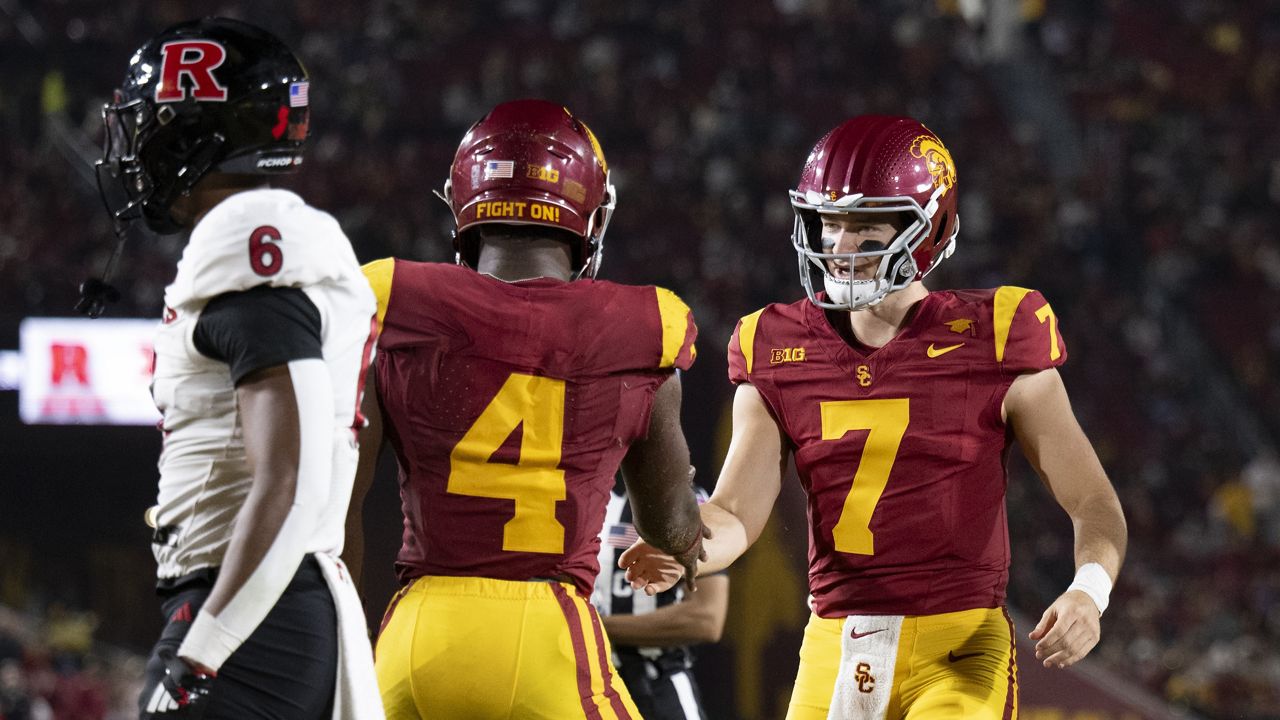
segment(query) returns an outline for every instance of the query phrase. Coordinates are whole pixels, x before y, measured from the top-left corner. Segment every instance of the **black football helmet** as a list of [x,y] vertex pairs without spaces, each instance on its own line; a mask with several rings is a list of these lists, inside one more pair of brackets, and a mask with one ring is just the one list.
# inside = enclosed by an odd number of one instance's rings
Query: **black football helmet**
[[157,233],[173,233],[183,228],[171,213],[171,205],[209,172],[236,174],[275,174],[293,172],[301,165],[309,121],[308,75],[300,62],[283,42],[264,30],[233,19],[207,18],[174,25],[145,43],[132,56],[124,83],[103,111],[105,130],[104,153],[97,165],[99,190],[118,228],[141,217]]

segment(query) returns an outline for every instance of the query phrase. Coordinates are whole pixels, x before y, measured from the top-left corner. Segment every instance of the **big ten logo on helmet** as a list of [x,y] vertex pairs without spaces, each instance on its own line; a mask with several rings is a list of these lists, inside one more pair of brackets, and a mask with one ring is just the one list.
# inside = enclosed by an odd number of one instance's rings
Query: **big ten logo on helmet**
[[532,164],[528,164],[526,177],[545,181],[553,184],[559,182],[560,171],[556,169]]
[[788,362],[802,362],[806,360],[806,349],[803,347],[795,348],[776,348],[771,350],[770,359],[770,364],[776,364]]
[[208,101],[225,102],[228,96],[227,87],[218,82],[212,71],[221,66],[228,55],[222,44],[209,40],[182,40],[163,43],[160,50],[162,56],[160,72],[160,83],[156,87],[155,102],[178,102],[186,100],[188,85],[191,89],[191,96],[198,101]]
[[538,202],[514,201],[490,201],[479,203],[476,207],[476,220],[487,218],[494,219],[504,218],[538,220],[553,222],[559,222],[560,207]]
[[863,364],[856,367],[856,376],[858,384],[862,387],[869,387],[872,383],[872,376],[868,365]]

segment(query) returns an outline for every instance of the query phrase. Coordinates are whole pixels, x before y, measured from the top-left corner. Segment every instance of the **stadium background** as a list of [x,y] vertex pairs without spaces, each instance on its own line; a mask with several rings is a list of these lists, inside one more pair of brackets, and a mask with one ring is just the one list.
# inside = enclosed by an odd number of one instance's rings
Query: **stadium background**
[[[726,440],[724,346],[737,318],[771,301],[799,298],[786,195],[812,142],[844,117],[861,112],[907,113],[922,119],[946,141],[958,165],[962,226],[958,251],[930,280],[933,288],[1017,284],[1041,289],[1056,308],[1072,358],[1063,371],[1074,405],[1125,503],[1131,535],[1129,558],[1086,672],[1037,678],[1024,660],[1023,718],[1280,717],[1280,480],[1273,444],[1280,428],[1280,243],[1280,132],[1280,3],[1265,1],[1010,0],[864,1],[845,0],[409,2],[253,2],[0,0],[0,329],[0,349],[14,349],[23,317],[69,315],[80,279],[101,269],[111,234],[90,176],[100,134],[99,107],[119,80],[133,47],[173,22],[205,14],[227,14],[266,26],[291,44],[312,73],[312,135],[307,167],[287,185],[338,217],[362,258],[450,259],[447,209],[429,193],[444,182],[454,146],[466,127],[497,101],[534,95],[562,102],[591,124],[603,143],[620,196],[601,277],[671,286],[693,306],[701,329],[699,362],[686,378],[685,423],[702,482],[713,482]],[[141,514],[154,498],[159,434],[148,428],[29,426],[18,422],[16,392],[0,393],[0,716],[44,695],[58,718],[126,717],[145,650],[161,622],[149,589],[153,567]],[[781,718],[804,617],[804,522],[798,489],[791,485],[761,543],[734,568],[730,621],[722,644],[701,650],[698,674],[713,718]],[[1021,461],[1014,460],[1009,491],[1012,546],[1011,606],[1032,620],[1071,580],[1071,524]],[[155,317],[182,240],[170,238],[131,244],[115,317]],[[369,552],[392,553],[399,520],[388,467],[365,522],[379,533]],[[392,589],[388,556],[369,596],[374,614]]]

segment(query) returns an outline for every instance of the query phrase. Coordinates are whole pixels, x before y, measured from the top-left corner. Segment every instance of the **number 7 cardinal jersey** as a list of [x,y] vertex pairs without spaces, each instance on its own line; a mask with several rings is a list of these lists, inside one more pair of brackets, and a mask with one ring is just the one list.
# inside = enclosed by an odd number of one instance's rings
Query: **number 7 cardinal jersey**
[[655,390],[675,369],[692,365],[696,330],[690,309],[667,289],[584,280],[567,282],[544,278],[507,283],[459,266],[384,259],[364,267],[378,298],[381,326],[375,378],[389,437],[399,461],[404,533],[396,568],[402,582],[424,575],[475,576],[511,580],[565,577],[588,596],[598,569],[599,534],[618,465],[633,441],[646,435]]
[[206,303],[220,295],[262,286],[299,288],[320,313],[322,358],[329,370],[333,389],[333,430],[331,446],[302,449],[331,456],[323,465],[332,469],[331,496],[307,551],[338,553],[341,549],[346,509],[353,481],[357,451],[352,428],[358,401],[358,386],[371,351],[375,301],[346,237],[332,217],[305,204],[297,195],[283,190],[261,189],[234,194],[210,210],[193,229],[171,285],[166,288],[164,319],[155,339],[156,362],[152,393],[163,416],[164,447],[159,462],[160,480],[154,549],[162,579],[179,577],[201,568],[221,565],[234,522],[253,481],[246,459],[234,388],[228,363],[204,356],[194,347],[193,332]]
[[728,345],[730,380],[753,385],[788,438],[807,497],[810,534],[809,581],[818,615],[829,618],[858,614],[924,615],[998,606],[1003,603],[1010,559],[1005,511],[1006,455],[1012,438],[1000,416],[1003,399],[1016,376],[1063,364],[1067,353],[1052,311],[1038,291],[1004,286],[994,290],[932,292],[923,299],[900,334],[880,349],[854,349],[833,329],[823,311],[807,300],[787,305],[771,305],[741,320]]

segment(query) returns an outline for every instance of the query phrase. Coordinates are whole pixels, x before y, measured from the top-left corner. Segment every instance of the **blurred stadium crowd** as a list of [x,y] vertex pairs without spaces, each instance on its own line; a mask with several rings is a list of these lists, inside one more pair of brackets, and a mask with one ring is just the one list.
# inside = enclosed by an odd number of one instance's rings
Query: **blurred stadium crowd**
[[[1262,1],[1171,0],[1155,12],[1138,0],[982,2],[851,2],[844,0],[754,0],[739,3],[584,0],[462,3],[395,1],[276,4],[60,0],[9,4],[0,26],[0,167],[11,191],[0,195],[0,304],[6,316],[69,314],[80,278],[100,271],[111,235],[82,158],[101,134],[98,109],[138,42],[172,22],[212,10],[266,25],[292,44],[312,74],[313,132],[307,170],[289,184],[340,219],[363,261],[388,255],[427,260],[450,260],[447,208],[429,193],[443,183],[457,138],[488,106],[505,99],[539,95],[571,106],[600,136],[620,197],[601,277],[671,286],[692,305],[701,327],[702,364],[723,366],[723,346],[736,319],[765,303],[801,297],[789,238],[792,218],[786,195],[812,142],[843,118],[862,112],[911,113],[939,133],[957,161],[962,222],[959,251],[932,279],[934,288],[1019,284],[1041,289],[1056,308],[1072,357],[1063,372],[1081,417],[1125,503],[1131,535],[1129,556],[1093,658],[1178,705],[1212,717],[1275,718],[1280,698],[1280,469],[1269,448],[1280,427],[1280,162],[1280,4]],[[1034,618],[1071,579],[1070,526],[1025,467],[1016,466],[1010,489],[1013,605]],[[16,718],[13,686],[55,699],[60,682],[98,683],[100,662],[53,663],[43,642],[0,622],[0,718]],[[127,252],[122,315],[156,316],[181,239],[135,242]],[[1062,108],[1049,122],[1036,108]]]

